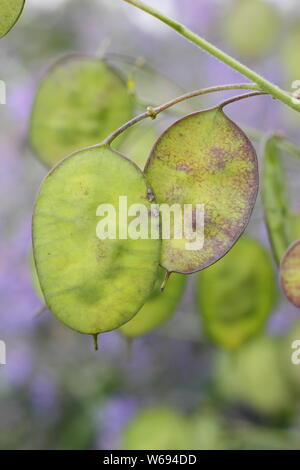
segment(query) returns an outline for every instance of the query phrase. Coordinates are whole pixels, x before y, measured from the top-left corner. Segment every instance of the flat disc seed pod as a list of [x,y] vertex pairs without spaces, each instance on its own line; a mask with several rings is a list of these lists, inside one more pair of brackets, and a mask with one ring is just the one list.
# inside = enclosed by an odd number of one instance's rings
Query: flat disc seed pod
[[300,236],[300,214],[298,213],[299,214],[294,214],[291,216],[292,222],[292,235],[294,240],[298,239]]
[[19,18],[24,8],[25,0],[0,0],[0,38],[6,35],[12,28],[15,24]]
[[[157,273],[161,244],[159,239],[135,239],[131,238],[121,239],[120,230],[124,230],[123,214],[119,207],[119,196],[127,195],[128,208],[133,204],[142,204],[148,209],[147,216],[159,236],[158,216],[150,213],[150,204],[147,198],[147,187],[142,173],[133,163],[106,147],[82,150],[65,159],[48,174],[42,185],[36,201],[33,218],[33,242],[34,256],[41,288],[47,305],[53,314],[66,325],[82,333],[95,334],[115,329],[131,319],[140,309],[152,291]],[[112,225],[111,238],[100,239],[96,230],[100,221],[98,207],[103,204],[114,206],[110,218]]]
[[241,56],[250,59],[255,59],[264,55],[273,44],[279,27],[279,16],[273,5],[267,3],[263,0],[236,0],[230,8],[230,11],[224,22],[224,35],[232,49]]
[[[204,224],[204,246],[197,250],[186,249],[189,240],[184,237],[177,239],[171,231],[171,239],[163,239],[161,265],[169,272],[191,273],[205,268],[217,261],[229,250],[243,232],[248,222],[256,200],[258,188],[258,173],[257,158],[254,148],[241,129],[226,116],[220,107],[191,114],[179,120],[165,131],[155,144],[146,166],[145,173],[150,186],[153,190],[159,204],[165,203],[169,205],[180,204],[183,210],[185,204],[192,204],[194,217],[197,204],[203,204],[205,213]],[[162,214],[162,228],[164,223],[164,218]]]
[[293,221],[289,211],[290,206],[284,171],[280,157],[280,153],[276,143],[277,141],[276,137],[271,137],[265,142],[264,159],[262,193],[265,220],[272,249],[277,263],[279,263],[284,253],[290,244],[293,238]]
[[[147,161],[149,154],[158,135],[154,127],[152,122],[145,121],[141,123],[140,122],[139,126],[130,128],[127,132],[120,136],[122,139],[120,145],[116,146],[117,150],[119,151],[132,161],[138,165],[141,170],[143,170]],[[118,138],[117,140],[116,140],[118,145]]]
[[295,81],[300,75],[300,68],[299,53],[298,48],[295,48],[295,44],[299,44],[300,40],[300,23],[298,22],[291,27],[290,27],[282,41],[281,54],[282,61],[283,65],[283,71],[286,75],[286,80],[289,84]]
[[285,254],[282,260],[280,267],[280,277],[282,289],[289,300],[292,303],[297,307],[300,307],[300,240],[298,240],[292,244]]
[[200,314],[207,332],[214,341],[223,347],[230,350],[237,349],[253,336],[261,331],[273,309],[277,295],[276,281],[270,257],[263,247],[256,241],[246,237],[242,237],[227,255],[217,263],[199,274],[197,295]]
[[286,379],[285,372],[282,368],[281,359],[281,345],[278,338],[272,338],[268,336],[262,336],[250,342],[234,354],[224,351],[220,352],[216,360],[215,377],[216,375],[216,387],[219,395],[227,402],[235,406],[239,404],[265,417],[285,416],[292,409],[295,404],[293,393],[289,387]]
[[41,84],[36,95],[33,107],[30,125],[30,142],[38,157],[49,167],[53,165],[72,152],[84,147],[96,144],[102,140],[114,130],[130,119],[133,113],[134,101],[133,95],[128,92],[126,85],[116,72],[103,61],[97,58],[72,56],[61,60],[55,64]]
[[121,448],[127,450],[181,450],[191,449],[192,430],[188,420],[185,416],[179,413],[174,408],[162,407],[154,407],[143,410],[131,421],[123,433]]
[[168,282],[163,292],[162,293],[160,288],[162,284],[164,276],[164,271],[161,269],[153,291],[145,304],[134,318],[120,328],[120,330],[126,337],[135,337],[149,332],[163,324],[175,310],[183,294],[186,282],[186,276],[178,274],[173,275]]

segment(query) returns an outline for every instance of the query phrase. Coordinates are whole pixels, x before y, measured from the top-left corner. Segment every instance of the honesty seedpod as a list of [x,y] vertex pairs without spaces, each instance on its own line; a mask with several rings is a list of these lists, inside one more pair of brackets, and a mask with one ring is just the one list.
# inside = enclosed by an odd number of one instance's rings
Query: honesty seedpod
[[198,286],[197,295],[199,310],[205,328],[210,337],[221,346],[230,350],[236,349],[260,331],[263,327],[274,306],[277,296],[276,282],[270,257],[263,247],[256,241],[246,237],[242,237],[227,255],[217,263],[200,273],[197,282]]
[[234,405],[241,404],[263,416],[275,416],[284,415],[289,412],[294,403],[293,394],[288,387],[284,371],[281,366],[281,354],[280,343],[278,339],[267,336],[262,336],[250,342],[233,354],[228,352],[220,352],[216,364],[216,383],[218,391],[225,401]]
[[293,240],[295,240],[299,238],[300,236],[300,214],[294,214],[291,216],[292,220],[292,228]]
[[293,224],[289,209],[289,199],[283,167],[280,158],[280,154],[276,142],[276,137],[271,137],[265,142],[264,159],[262,190],[262,195],[265,218],[269,237],[277,263],[279,263],[281,258],[293,239]]
[[116,138],[117,147],[116,147],[118,151],[125,155],[132,161],[138,165],[141,170],[145,169],[144,168],[150,152],[157,137],[157,133],[154,127],[152,122],[144,121],[146,122],[141,123],[136,127],[130,128],[122,137],[120,144]]
[[0,39],[7,34],[17,22],[24,8],[25,0],[0,0]]
[[99,143],[114,130],[132,117],[134,105],[134,97],[129,92],[125,83],[114,70],[99,58],[71,56],[61,60],[54,65],[42,82],[37,92],[33,106],[30,124],[29,137],[33,149],[41,161],[49,167],[51,167],[67,155],[82,148]]
[[282,43],[281,52],[281,56],[283,64],[282,70],[286,75],[287,83],[292,83],[300,77],[300,68],[299,53],[298,48],[295,48],[295,44],[300,44],[300,23],[298,22],[287,31],[283,39]]
[[122,449],[129,450],[182,450],[190,449],[192,435],[190,426],[186,417],[169,407],[153,407],[142,411],[131,421],[123,433],[122,444]]
[[33,255],[33,254],[32,250],[29,255],[29,267],[30,265],[31,275],[32,285],[36,294],[38,298],[44,302],[45,302],[43,293],[41,289],[40,283],[36,269],[35,263]]
[[135,317],[120,328],[120,330],[126,337],[135,337],[147,333],[163,324],[175,310],[183,294],[186,282],[186,278],[184,275],[174,274],[169,280],[163,292],[160,290],[165,275],[164,270],[160,269],[160,273],[157,279],[154,289],[144,305]]
[[[42,185],[36,201],[33,218],[33,250],[37,272],[46,303],[52,313],[66,325],[82,333],[95,334],[115,329],[131,319],[140,309],[151,293],[155,282],[160,254],[159,225],[158,216],[150,212],[150,204],[147,198],[147,187],[142,173],[134,164],[108,147],[100,147],[80,151],[66,158],[49,173]],[[152,223],[152,229],[157,231],[157,239],[138,239],[99,239],[96,234],[97,219],[96,210],[100,204],[112,204],[116,209],[118,229],[123,224],[119,222],[118,203],[119,195],[127,195],[128,205],[143,204],[148,208],[148,217]]]
[[224,22],[224,35],[232,49],[241,56],[250,59],[255,59],[263,56],[274,43],[274,40],[278,30],[279,22],[279,16],[276,10],[272,5],[260,0],[235,0],[234,4],[230,7],[230,11]]
[[[216,108],[191,114],[181,119],[167,129],[157,141],[147,162],[145,172],[147,180],[154,193],[159,204],[166,203],[170,206],[174,204],[193,204],[193,225],[197,218],[195,204],[203,204],[205,213],[204,224],[204,247],[197,250],[187,250],[186,246],[189,241],[186,237],[178,240],[171,231],[171,239],[163,239],[161,265],[169,272],[191,273],[206,268],[221,258],[233,245],[245,229],[254,206],[258,189],[258,175],[257,158],[254,148],[241,129],[226,116],[220,106]],[[162,226],[165,219],[162,215]]]
[[289,247],[282,260],[280,267],[280,279],[282,288],[285,294],[289,301],[295,305],[296,307],[300,307],[300,240],[298,240]]

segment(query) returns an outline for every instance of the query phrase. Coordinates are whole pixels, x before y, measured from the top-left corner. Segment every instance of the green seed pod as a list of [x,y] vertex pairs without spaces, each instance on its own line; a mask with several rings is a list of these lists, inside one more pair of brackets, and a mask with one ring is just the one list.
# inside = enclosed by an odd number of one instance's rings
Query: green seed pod
[[[43,182],[36,201],[33,218],[33,250],[38,276],[47,306],[58,319],[68,326],[82,333],[96,334],[117,328],[132,318],[140,309],[152,291],[156,277],[160,253],[159,227],[158,216],[150,213],[150,204],[147,198],[147,187],[142,173],[134,164],[108,147],[100,147],[80,151],[65,159],[50,172]],[[134,204],[143,204],[148,210],[147,217],[150,221],[155,238],[142,239],[122,238],[119,231],[124,229],[121,210],[119,211],[119,198],[126,194],[128,207]],[[111,238],[100,239],[95,232],[99,222],[99,204],[111,204],[113,208],[113,232]]]
[[282,288],[285,294],[289,301],[295,305],[296,307],[300,307],[300,238],[290,246],[284,256],[281,262],[280,267],[280,279]]
[[224,35],[233,51],[242,57],[249,59],[256,59],[263,56],[273,44],[277,33],[279,29],[279,16],[276,10],[272,5],[260,0],[236,0],[230,9],[229,14],[225,17],[224,28]]
[[226,425],[220,417],[211,408],[200,410],[191,420],[193,445],[192,443],[191,449],[204,450],[222,450],[229,449],[231,444],[231,437],[229,431],[226,427]]
[[32,147],[41,161],[49,167],[51,167],[67,155],[81,148],[99,143],[113,131],[132,117],[134,105],[134,96],[128,92],[126,85],[116,72],[103,61],[97,58],[70,56],[56,63],[42,82],[37,92],[32,111],[29,136]]
[[185,450],[190,448],[191,442],[191,437],[189,424],[187,419],[182,415],[173,409],[166,407],[154,407],[142,411],[133,419],[123,434],[122,443],[121,448],[127,450]]
[[29,264],[31,272],[32,284],[32,285],[37,296],[44,302],[45,302],[43,293],[41,289],[39,280],[35,265],[33,254],[33,253],[31,250],[29,257]]
[[198,286],[197,294],[199,310],[204,327],[208,334],[216,343],[225,348],[231,350],[239,348],[247,341],[262,330],[274,306],[278,296],[275,276],[270,257],[263,247],[256,241],[246,237],[242,237],[227,255],[217,263],[199,274],[197,282]]
[[299,238],[300,236],[300,214],[293,214],[292,216],[291,214],[292,224],[292,228],[293,240],[295,240]]
[[300,70],[299,51],[297,46],[300,42],[300,24],[296,22],[296,24],[289,28],[285,37],[282,42],[281,52],[281,56],[283,64],[283,72],[286,73],[287,82],[290,83],[300,78]]
[[241,423],[235,430],[236,437],[235,438],[235,443],[234,450],[294,450],[300,448],[298,435],[289,429],[272,426],[267,427],[260,424],[256,426],[242,421]]
[[[189,238],[176,239],[171,225],[170,239],[163,239],[161,265],[169,272],[191,273],[205,268],[216,262],[232,247],[244,230],[249,220],[256,199],[258,188],[258,177],[257,158],[254,148],[243,132],[226,116],[220,107],[191,114],[181,119],[167,129],[157,141],[148,160],[145,171],[146,177],[156,196],[156,201],[160,204],[165,203],[169,205],[178,204],[183,208],[185,203],[193,206],[193,226],[197,215],[196,204],[203,204],[205,213],[204,226],[204,246],[197,249],[187,249]],[[165,219],[162,213],[162,229],[164,226]],[[185,219],[182,215],[182,226]]]
[[4,36],[11,30],[18,20],[24,8],[25,0],[0,0],[0,39]]
[[163,292],[160,290],[165,275],[164,270],[161,269],[153,291],[145,304],[134,318],[120,328],[120,330],[126,337],[135,337],[147,333],[163,324],[171,315],[175,310],[183,294],[186,283],[186,276],[178,274],[173,274],[167,284]]
[[288,192],[286,186],[285,177],[278,148],[276,144],[276,137],[270,137],[266,142],[264,152],[264,162],[262,186],[262,194],[264,213],[270,241],[276,262],[279,263],[284,253],[291,242],[293,237],[292,233],[293,231],[292,222],[289,210],[289,203]]
[[234,405],[241,404],[258,413],[267,416],[279,416],[286,415],[294,404],[293,396],[281,367],[280,360],[280,344],[278,340],[270,337],[261,337],[249,343],[233,354],[223,352],[218,355],[216,366],[216,383],[218,391],[225,401]]
[[122,138],[120,145],[118,145],[118,139],[116,139],[118,152],[119,151],[132,161],[138,165],[141,170],[145,169],[144,168],[149,154],[157,137],[157,134],[154,127],[152,122],[145,121],[136,126],[134,126],[127,131]]

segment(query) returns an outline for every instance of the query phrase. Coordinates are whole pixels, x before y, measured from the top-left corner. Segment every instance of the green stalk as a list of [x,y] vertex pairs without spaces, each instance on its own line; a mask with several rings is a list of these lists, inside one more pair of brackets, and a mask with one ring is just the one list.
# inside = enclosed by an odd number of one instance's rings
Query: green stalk
[[138,8],[160,20],[180,34],[207,52],[254,82],[264,91],[293,109],[299,112],[300,110],[300,100],[297,101],[293,96],[243,64],[209,42],[196,34],[180,23],[170,18],[158,10],[146,4],[140,0],[123,0],[126,2]]
[[[256,84],[250,83],[244,83],[242,84],[236,84],[220,85],[216,86],[193,91],[180,96],[162,105],[154,107],[148,105],[146,112],[143,113],[135,117],[117,129],[99,144],[94,145],[87,148],[93,148],[110,144],[122,133],[134,125],[143,120],[148,118],[155,119],[157,115],[177,104],[194,97],[197,97],[216,92],[238,89],[253,90],[260,90]],[[221,107],[244,98],[265,94],[265,92],[259,91],[258,91],[233,98],[219,105]]]

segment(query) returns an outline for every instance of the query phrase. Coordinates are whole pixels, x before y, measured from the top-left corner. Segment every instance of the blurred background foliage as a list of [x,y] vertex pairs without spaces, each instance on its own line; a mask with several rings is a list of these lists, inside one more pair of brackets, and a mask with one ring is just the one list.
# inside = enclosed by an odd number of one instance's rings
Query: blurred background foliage
[[[300,448],[300,367],[291,364],[291,342],[299,337],[299,311],[285,300],[279,290],[275,265],[271,260],[260,195],[246,235],[255,241],[262,254],[255,273],[252,263],[252,248],[244,250],[240,265],[233,255],[232,263],[219,264],[204,273],[189,276],[183,297],[171,318],[165,309],[162,315],[167,321],[158,328],[129,342],[119,331],[101,335],[99,353],[93,351],[91,338],[77,334],[60,324],[47,312],[36,315],[43,304],[33,285],[30,258],[31,236],[30,229],[32,205],[41,180],[47,170],[35,157],[28,143],[28,124],[33,98],[42,77],[54,62],[70,53],[84,53],[103,57],[126,77],[130,89],[137,93],[136,113],[147,105],[159,104],[185,91],[220,84],[244,81],[237,73],[200,51],[153,19],[120,1],[102,0],[27,0],[27,5],[17,25],[0,43],[1,78],[7,84],[7,105],[1,105],[0,148],[1,162],[0,181],[1,215],[0,276],[0,338],[7,343],[7,365],[0,367],[0,449],[283,449]],[[299,41],[300,21],[298,1],[218,0],[156,0],[152,3],[292,92],[292,82],[300,79]],[[246,128],[254,128],[263,134],[283,132],[299,144],[300,115],[267,98],[261,98],[233,105],[228,111],[231,118]],[[128,131],[119,148],[142,168],[156,136],[181,114],[215,104],[228,96],[228,92],[187,102],[162,115],[154,122],[148,122]],[[299,181],[300,161],[284,154],[283,165],[293,213],[299,213]],[[254,317],[260,317],[254,337],[248,323]],[[237,318],[244,318],[246,329],[241,332]],[[261,140],[255,141],[261,165]],[[226,329],[222,330],[216,322],[226,321]],[[202,278],[209,288],[201,293]],[[230,337],[220,337],[220,331],[227,331]],[[225,350],[228,343],[240,346]],[[295,237],[300,233],[295,223]]]

